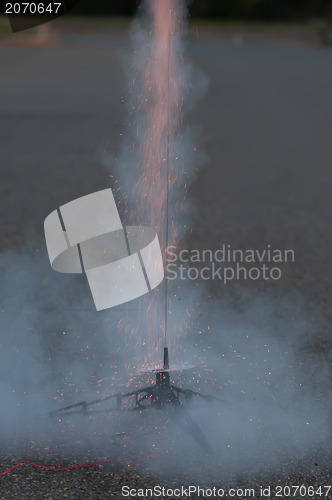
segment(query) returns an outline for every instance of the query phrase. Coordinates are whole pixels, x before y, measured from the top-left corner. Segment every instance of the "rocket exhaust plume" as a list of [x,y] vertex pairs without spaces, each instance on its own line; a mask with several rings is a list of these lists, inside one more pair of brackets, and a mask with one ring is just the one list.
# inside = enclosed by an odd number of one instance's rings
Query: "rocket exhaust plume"
[[174,137],[178,133],[181,122],[181,83],[180,76],[177,71],[176,57],[174,49],[174,39],[179,35],[180,21],[177,7],[180,3],[173,0],[153,1],[149,0],[143,3],[142,8],[147,8],[153,18],[149,33],[150,41],[148,49],[149,53],[146,66],[142,71],[141,94],[138,99],[137,107],[134,111],[137,119],[137,136],[139,141],[138,160],[139,178],[133,189],[134,197],[137,201],[138,214],[142,219],[147,221],[158,230],[165,246],[165,234],[168,223],[167,218],[168,205],[167,200],[169,185],[174,183],[173,177],[181,178],[181,172],[173,172],[173,149]]
[[[180,236],[179,219],[191,176],[190,169],[185,168],[185,159],[182,132],[184,95],[187,91],[186,77],[187,69],[183,61],[181,40],[187,13],[184,0],[144,0],[140,6],[137,26],[134,35],[135,46],[133,55],[130,94],[130,121],[127,133],[131,133],[131,144],[118,161],[121,169],[119,173],[127,204],[127,219],[131,223],[148,225],[157,231],[166,264],[166,248],[171,245],[175,245]],[[140,310],[134,331],[130,325],[126,328],[129,334],[137,337],[139,345],[148,345],[145,362],[156,362],[156,352],[159,360],[163,340],[166,346],[167,322],[170,312],[170,293],[167,278],[157,292],[149,295],[139,306]]]
[[[175,68],[173,52],[171,43],[177,20],[177,16],[175,0],[166,0],[159,2],[153,1],[149,3],[153,21],[150,34],[151,38],[151,53],[144,77],[143,97],[142,109],[138,108],[138,112],[145,112],[146,124],[144,132],[138,129],[138,134],[142,132],[142,140],[140,151],[141,164],[145,171],[134,188],[134,197],[137,193],[137,200],[148,200],[149,207],[141,206],[142,215],[145,220],[145,210],[147,210],[150,223],[162,235],[162,247],[164,251],[166,264],[166,251],[169,241],[169,194],[171,179],[172,164],[171,153],[171,141],[175,133],[179,112],[178,104],[179,98],[179,88],[174,73]],[[164,330],[165,346],[167,342],[168,292],[168,283],[165,279],[165,311]],[[153,328],[157,331],[160,320],[156,312],[154,316],[154,323]],[[146,103],[146,108],[144,111],[144,103]]]

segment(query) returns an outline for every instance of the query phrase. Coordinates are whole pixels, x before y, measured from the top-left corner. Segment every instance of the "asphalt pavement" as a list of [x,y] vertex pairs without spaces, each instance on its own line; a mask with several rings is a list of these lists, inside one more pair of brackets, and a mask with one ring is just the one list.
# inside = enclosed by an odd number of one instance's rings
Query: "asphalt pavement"
[[[226,38],[205,32],[197,38],[191,37],[186,44],[186,56],[204,75],[201,96],[185,117],[201,155],[198,174],[188,191],[188,224],[191,230],[183,236],[182,248],[219,250],[224,244],[236,249],[263,249],[267,247],[295,250],[295,261],[282,266],[283,276],[279,281],[234,280],[225,286],[217,280],[204,284],[204,293],[217,300],[229,301],[240,316],[256,295],[274,301],[282,322],[273,314],[268,317],[278,325],[269,338],[279,339],[283,325],[306,313],[303,323],[297,322],[292,341],[296,363],[304,363],[303,381],[318,380],[320,387],[310,387],[320,405],[330,407],[332,386],[330,382],[332,299],[331,271],[332,155],[332,49],[257,37],[249,41],[240,36]],[[12,319],[25,309],[25,302],[45,305],[41,296],[45,287],[61,289],[64,282],[49,269],[43,233],[43,221],[56,207],[81,196],[113,185],[112,168],[105,166],[105,157],[116,156],[121,149],[121,139],[127,118],[126,101],[126,67],[130,50],[128,32],[124,29],[111,32],[61,33],[47,43],[38,45],[26,41],[15,43],[7,38],[0,41],[0,125],[1,171],[0,200],[2,273],[6,275],[2,297]],[[193,472],[182,467],[187,458],[188,448],[178,455],[179,465],[171,459],[159,458],[159,467],[153,467],[147,459],[141,467],[116,466],[62,473],[55,477],[44,471],[35,471],[23,466],[1,478],[0,498],[121,498],[120,484],[147,486],[161,481],[168,486],[191,483],[201,462],[207,460],[197,448],[189,459]],[[218,457],[220,471],[208,464],[202,469],[206,485],[226,484],[258,488],[262,485],[300,483],[317,487],[330,481],[330,447],[326,436],[325,448],[320,451],[312,445],[312,455],[299,453],[292,462],[281,452],[278,466],[271,472],[255,467],[249,480],[239,468],[228,475]],[[42,444],[30,446],[29,436],[16,449],[19,433],[8,442],[2,435],[1,471],[24,459],[55,464],[53,458]],[[6,271],[15,269],[16,263],[34,281],[34,269],[42,291],[31,289],[20,279],[12,280]],[[43,333],[54,324],[58,330],[65,328],[59,318],[61,307],[55,306],[49,323],[43,322]],[[9,322],[6,318],[2,327],[0,344],[6,347]],[[65,455],[56,455],[57,465],[72,465]],[[75,460],[88,460],[84,446],[75,456]],[[3,385],[8,385],[13,377],[2,372]],[[80,312],[76,309],[70,321],[72,328]],[[50,345],[45,342],[44,356],[50,354]],[[73,300],[65,297],[58,298],[62,305]],[[62,346],[60,355],[66,357],[66,348]],[[51,386],[52,376],[49,370],[47,383]],[[94,322],[93,312],[88,313],[89,321]],[[66,286],[70,287],[72,278],[66,278]],[[163,459],[168,465],[163,472]],[[95,352],[102,357],[102,348]],[[45,304],[51,310],[52,302]]]

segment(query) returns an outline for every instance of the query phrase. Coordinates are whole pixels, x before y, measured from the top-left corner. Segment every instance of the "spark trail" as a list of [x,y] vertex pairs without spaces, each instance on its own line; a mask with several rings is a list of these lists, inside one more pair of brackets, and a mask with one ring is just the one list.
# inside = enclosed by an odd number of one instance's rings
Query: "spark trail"
[[[139,21],[134,37],[135,49],[132,63],[134,75],[131,84],[130,95],[131,101],[130,128],[135,131],[132,147],[134,154],[135,168],[133,174],[134,182],[130,179],[130,200],[133,207],[130,212],[130,219],[137,224],[147,225],[157,230],[166,264],[166,249],[168,245],[174,245],[180,236],[177,218],[181,211],[189,182],[186,170],[182,146],[183,102],[188,86],[186,81],[187,69],[183,62],[182,49],[182,39],[187,13],[184,0],[144,0],[140,6]],[[131,332],[149,345],[146,362],[156,360],[155,353],[161,351],[161,344],[166,337],[171,295],[166,279],[160,290],[147,296],[140,307],[140,312],[137,325]]]

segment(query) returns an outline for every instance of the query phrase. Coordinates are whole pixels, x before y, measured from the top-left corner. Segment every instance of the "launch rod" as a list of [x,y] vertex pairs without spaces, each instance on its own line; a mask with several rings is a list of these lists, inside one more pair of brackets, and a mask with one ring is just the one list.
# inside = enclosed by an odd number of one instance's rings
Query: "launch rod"
[[[166,226],[165,249],[165,266],[167,262],[167,250],[169,243],[169,194],[170,172],[170,137],[171,133],[170,128],[170,116],[171,112],[170,105],[170,84],[171,70],[170,66],[171,56],[171,25],[172,17],[171,19],[172,12],[169,8],[169,20],[168,43],[168,65],[167,88],[167,134],[166,171],[167,175],[166,198]],[[165,320],[164,335],[165,349],[167,346],[167,334],[168,312],[168,280],[166,275],[165,284]]]

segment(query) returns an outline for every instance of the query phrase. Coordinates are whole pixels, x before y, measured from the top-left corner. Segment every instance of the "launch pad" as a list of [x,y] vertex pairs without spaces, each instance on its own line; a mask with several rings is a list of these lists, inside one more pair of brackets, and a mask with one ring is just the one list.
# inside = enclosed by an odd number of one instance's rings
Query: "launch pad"
[[[216,397],[199,393],[190,389],[185,389],[172,385],[170,375],[170,370],[168,348],[164,347],[164,363],[161,369],[153,370],[155,373],[155,384],[126,393],[119,393],[94,400],[90,402],[84,401],[73,404],[49,413],[49,417],[61,417],[59,416],[78,414],[89,415],[97,413],[103,413],[137,411],[142,412],[151,409],[159,410],[165,413],[167,417],[179,426],[187,433],[193,437],[207,453],[212,453],[211,447],[200,428],[192,418],[187,410],[195,398],[201,399],[210,405],[214,402],[225,405],[227,405],[227,403]],[[116,400],[116,407],[103,410],[93,410],[93,407],[109,400]],[[123,407],[122,402],[133,396],[135,400],[133,407]]]
[[[105,410],[96,410],[99,412],[105,412],[120,411],[124,412],[137,410],[142,411],[146,410],[150,408],[161,409],[169,407],[182,407],[191,403],[195,397],[200,398],[208,402],[214,402],[225,403],[225,402],[211,395],[205,395],[190,389],[182,389],[171,384],[168,348],[164,348],[164,361],[162,369],[150,370],[156,374],[155,384],[126,393],[119,393],[94,400],[90,402],[84,401],[50,412],[50,416],[69,413],[94,413],[97,411],[90,408],[108,400],[116,399],[116,408],[112,408]],[[135,403],[133,407],[129,408],[122,408],[122,401],[131,397],[135,397]]]

